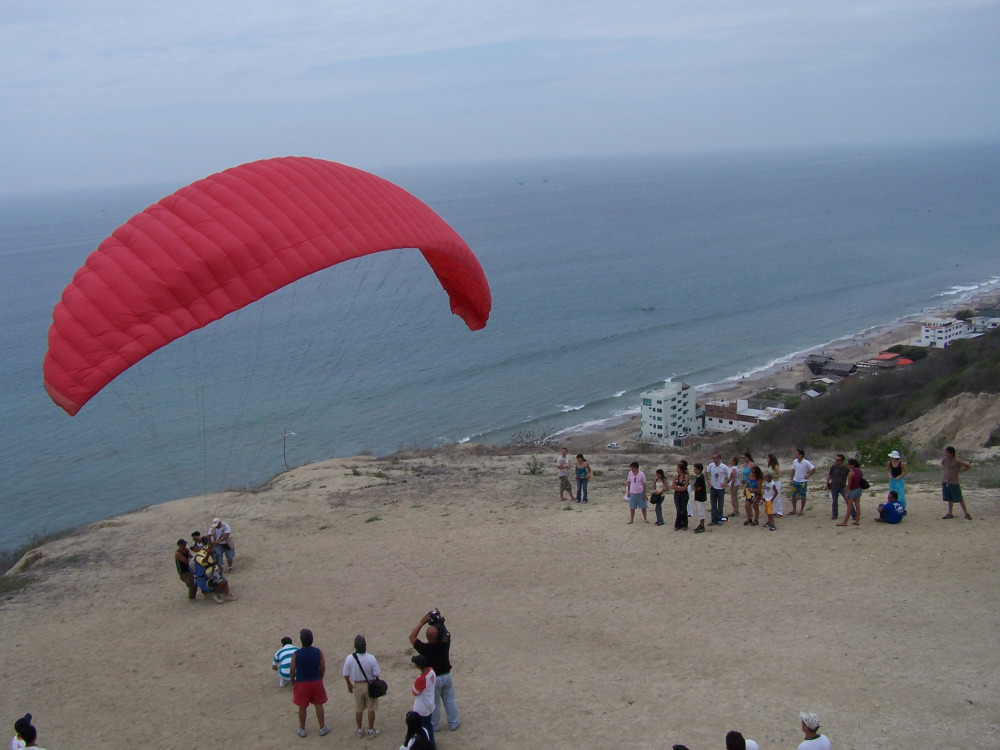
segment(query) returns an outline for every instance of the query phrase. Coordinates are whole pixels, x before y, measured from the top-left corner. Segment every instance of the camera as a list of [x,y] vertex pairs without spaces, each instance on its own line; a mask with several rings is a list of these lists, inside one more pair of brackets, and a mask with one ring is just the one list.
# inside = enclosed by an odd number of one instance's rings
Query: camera
[[427,612],[428,624],[442,630],[444,627],[445,619],[437,608]]

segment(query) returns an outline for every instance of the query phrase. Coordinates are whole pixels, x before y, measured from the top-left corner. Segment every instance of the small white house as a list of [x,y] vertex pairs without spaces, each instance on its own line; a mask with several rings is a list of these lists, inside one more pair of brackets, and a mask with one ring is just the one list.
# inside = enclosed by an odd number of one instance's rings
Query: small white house
[[981,333],[1000,328],[1000,310],[982,310],[975,316],[969,319],[969,324],[973,331]]
[[695,391],[689,384],[666,381],[662,387],[649,390],[641,393],[641,438],[646,441],[672,444],[674,439],[694,432],[696,427],[695,410]]
[[757,424],[770,420],[781,414],[786,413],[787,409],[772,407],[761,409],[753,409],[749,407],[749,402],[743,398],[733,401],[726,400],[712,401],[705,403],[705,429],[714,432],[735,432],[746,433]]

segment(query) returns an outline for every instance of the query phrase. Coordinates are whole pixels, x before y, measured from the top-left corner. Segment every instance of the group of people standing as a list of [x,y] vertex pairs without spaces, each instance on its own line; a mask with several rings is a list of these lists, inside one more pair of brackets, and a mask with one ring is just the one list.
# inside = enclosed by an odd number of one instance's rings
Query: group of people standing
[[[707,466],[682,460],[676,466],[673,475],[668,479],[663,469],[656,469],[651,489],[637,461],[632,462],[626,480],[625,493],[629,506],[629,523],[633,523],[636,509],[640,511],[644,522],[648,522],[647,512],[647,491],[656,516],[655,525],[665,525],[662,507],[668,492],[672,493],[675,514],[674,530],[689,529],[689,519],[697,516],[698,524],[694,529],[694,533],[704,533],[707,526],[721,525],[740,515],[740,495],[746,517],[744,525],[759,526],[762,507],[766,518],[762,528],[776,531],[775,518],[784,515],[781,472],[776,455],[769,454],[766,470],[760,468],[748,452],[741,458],[733,456],[728,464],[724,462],[720,453],[716,452]],[[802,510],[805,506],[804,486],[815,467],[804,460],[804,453],[799,450],[793,463],[793,513],[798,500],[798,486],[802,487]],[[732,505],[728,513],[725,508],[727,495]]]
[[[409,635],[409,641],[416,653],[410,660],[419,673],[412,683],[413,708],[405,717],[406,731],[401,750],[436,750],[435,732],[439,731],[442,705],[449,729],[454,732],[460,725],[460,715],[456,704],[450,659],[451,634],[445,626],[444,619],[436,609],[421,618]],[[324,707],[328,700],[324,685],[325,659],[322,651],[313,645],[313,633],[305,628],[300,633],[301,648],[293,647],[291,638],[286,636],[272,659],[272,668],[279,674],[279,688],[289,684],[293,686],[293,702],[298,711],[299,728],[297,732],[300,737],[307,737],[306,725],[308,706],[313,705],[321,737],[331,731],[325,720]],[[348,692],[354,699],[356,737],[374,739],[381,732],[375,725],[378,701],[387,688],[380,678],[382,673],[376,657],[368,652],[365,636],[359,633],[354,640],[354,651],[345,658],[342,672]],[[425,640],[420,640],[420,632],[426,625]],[[363,725],[367,717],[367,731]]]
[[[783,474],[776,455],[769,452],[765,467],[760,467],[749,452],[731,457],[727,465],[717,451],[708,465],[681,460],[670,477],[661,469],[656,469],[651,485],[636,460],[632,462],[625,482],[624,499],[629,505],[629,524],[634,523],[636,511],[640,511],[643,522],[648,522],[647,507],[653,505],[656,526],[665,525],[662,507],[668,494],[672,494],[674,505],[674,530],[687,530],[692,517],[698,518],[695,534],[704,532],[707,526],[719,525],[739,516],[741,498],[745,517],[743,526],[759,526],[762,511],[766,518],[761,528],[777,531],[776,519],[785,515],[783,504]],[[830,499],[831,521],[840,519],[840,500],[845,502],[845,516],[836,526],[860,525],[862,493],[870,487],[857,459],[837,454],[827,473],[825,484]],[[878,521],[897,523],[906,515],[906,480],[908,469],[899,450],[893,450],[887,456],[886,473],[889,485],[887,500],[878,506]],[[941,462],[943,470],[942,499],[949,504],[945,519],[953,518],[954,505],[958,504],[967,520],[971,520],[960,488],[958,474],[972,467],[970,463],[957,459],[954,447],[948,446]],[[806,458],[805,450],[797,449],[789,470],[791,515],[804,516],[811,477],[818,471],[816,465]],[[587,502],[587,483],[593,473],[583,454],[577,454],[577,502]],[[572,464],[564,447],[556,463],[560,479],[560,501],[567,490],[573,500],[569,477]],[[724,511],[727,495],[731,504],[731,511]]]

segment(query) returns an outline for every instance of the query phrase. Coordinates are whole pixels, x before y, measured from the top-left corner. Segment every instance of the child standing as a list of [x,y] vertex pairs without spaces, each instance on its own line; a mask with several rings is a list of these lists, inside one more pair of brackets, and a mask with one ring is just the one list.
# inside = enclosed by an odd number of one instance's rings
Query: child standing
[[706,481],[703,472],[704,468],[701,463],[694,463],[694,477],[692,481],[694,492],[695,511],[699,519],[699,524],[694,531],[697,533],[704,533],[706,514],[705,507],[707,500],[707,494]]
[[768,519],[763,527],[772,531],[777,530],[774,521],[774,504],[779,492],[778,485],[774,480],[772,472],[769,471],[764,474],[765,485],[764,492],[764,497],[765,513]]

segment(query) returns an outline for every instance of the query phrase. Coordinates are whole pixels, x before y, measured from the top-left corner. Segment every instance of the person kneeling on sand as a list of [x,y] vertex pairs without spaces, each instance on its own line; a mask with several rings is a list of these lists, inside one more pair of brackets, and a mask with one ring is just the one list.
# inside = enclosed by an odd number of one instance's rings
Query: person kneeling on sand
[[876,521],[894,524],[900,523],[906,511],[905,507],[899,501],[897,492],[893,490],[888,493],[888,497],[886,503],[878,505],[879,516]]
[[224,597],[233,600],[237,599],[230,591],[229,584],[217,567],[210,551],[206,549],[201,551],[194,556],[194,580],[200,590],[207,596],[211,594],[214,601],[221,604],[225,601]]
[[278,672],[279,678],[279,688],[283,687],[290,682],[290,668],[292,656],[298,649],[294,646],[291,637],[286,636],[281,639],[281,646],[275,653],[272,659],[272,669]]

